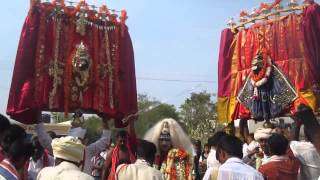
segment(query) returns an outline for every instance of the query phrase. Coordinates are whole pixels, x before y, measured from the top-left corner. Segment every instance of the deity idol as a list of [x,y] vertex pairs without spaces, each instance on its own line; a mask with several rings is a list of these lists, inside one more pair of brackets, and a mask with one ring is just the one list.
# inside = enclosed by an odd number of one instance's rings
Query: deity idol
[[252,61],[251,72],[248,77],[243,87],[239,93],[237,97],[240,103],[246,107],[251,112],[251,118],[258,120],[268,120],[277,116],[284,110],[297,98],[297,94],[290,82],[277,66],[272,63],[271,58],[267,54],[266,50],[258,51],[258,52]]

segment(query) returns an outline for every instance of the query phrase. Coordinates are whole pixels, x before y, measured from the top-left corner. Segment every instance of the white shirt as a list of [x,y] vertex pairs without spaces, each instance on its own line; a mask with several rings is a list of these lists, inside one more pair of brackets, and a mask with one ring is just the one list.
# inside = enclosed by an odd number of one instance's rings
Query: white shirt
[[134,164],[128,164],[130,165],[125,164],[118,166],[116,176],[116,180],[163,180],[163,177],[160,171],[148,165],[148,164],[146,161],[139,159],[138,158]]
[[242,162],[242,160],[238,158],[234,157],[230,158],[225,162],[225,163],[220,166],[218,173],[218,180],[264,180],[262,174],[250,166]]
[[218,160],[216,158],[216,150],[212,148],[211,147],[207,160],[207,168],[218,166],[220,166],[220,164]]
[[[28,178],[26,179],[31,180],[36,180],[38,173],[44,168],[43,165],[43,161],[44,155],[42,155],[42,157],[35,162],[31,157],[29,161],[28,171],[27,169],[28,173]],[[48,155],[48,167],[54,165],[54,160],[52,156]]]
[[63,162],[62,162],[58,165],[54,167],[47,167],[42,169],[39,173],[37,177],[37,180],[94,180],[94,178],[85,173],[81,172],[81,170],[75,165],[71,163],[65,161]]
[[301,165],[299,177],[299,180],[317,180],[320,175],[320,157],[317,151],[312,143],[308,142],[295,141],[291,141],[290,143],[290,147],[295,157],[299,160]]
[[[92,157],[96,154],[106,150],[107,144],[109,144],[111,135],[111,131],[109,130],[103,130],[103,132],[101,138],[95,142],[85,147],[85,159],[83,171],[84,172],[90,175],[92,170],[92,166],[91,161]],[[52,139],[46,131],[44,127],[43,123],[40,123],[35,126],[35,130],[38,136],[39,141],[42,146],[46,148],[51,152],[52,152],[52,148],[51,145]]]
[[216,158],[216,151],[215,149],[211,148],[207,159],[207,169],[203,177],[203,180],[209,180],[211,179],[211,175],[214,169],[217,168],[221,165],[217,159]]

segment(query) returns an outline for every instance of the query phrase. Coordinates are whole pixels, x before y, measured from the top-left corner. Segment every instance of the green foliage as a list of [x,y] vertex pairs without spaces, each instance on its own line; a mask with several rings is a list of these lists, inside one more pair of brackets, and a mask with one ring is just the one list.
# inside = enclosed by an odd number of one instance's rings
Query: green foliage
[[[174,106],[169,104],[163,103],[145,94],[139,94],[138,97],[139,115],[138,119],[135,123],[135,127],[136,131],[138,137],[142,138],[146,131],[159,121],[165,118],[172,118],[178,121],[189,135],[192,137],[190,138],[198,139],[204,142],[216,130],[214,129],[219,127],[216,120],[217,116],[216,111],[216,106],[211,100],[211,95],[206,92],[199,93],[192,93],[190,97],[186,99],[184,103],[180,107],[180,112],[178,112]],[[90,143],[100,138],[102,131],[102,120],[97,116],[90,116],[84,121],[83,128],[87,128],[87,136]],[[52,112],[51,115],[56,123],[67,121],[72,119],[72,115],[68,113],[68,118],[64,118],[64,113]],[[113,134],[120,129],[110,128]]]
[[66,118],[63,112],[51,112],[51,116],[54,122],[55,123],[59,123],[64,122],[70,120],[71,120],[72,116],[71,113],[68,113]]
[[139,93],[138,98],[139,111],[141,111],[140,115],[139,116],[138,121],[136,121],[135,126],[138,137],[143,137],[143,136],[148,129],[149,129],[160,120],[164,119],[165,118],[172,118],[177,120],[179,117],[179,115],[174,106],[164,103],[162,103],[157,100],[153,98],[151,98],[144,94],[140,94]]
[[196,93],[192,93],[190,97],[185,100],[184,104],[182,104],[180,108],[181,122],[182,123],[184,124],[188,134],[194,139],[198,139],[202,141],[206,141],[209,136],[214,133],[215,129],[217,125],[216,121],[217,117],[216,110],[216,106],[211,100],[211,95],[208,93],[204,91],[205,92]]
[[96,116],[89,116],[84,122],[82,126],[83,128],[87,129],[87,131],[86,135],[88,139],[89,143],[89,144],[94,142],[100,138],[101,137],[102,129],[102,119]]

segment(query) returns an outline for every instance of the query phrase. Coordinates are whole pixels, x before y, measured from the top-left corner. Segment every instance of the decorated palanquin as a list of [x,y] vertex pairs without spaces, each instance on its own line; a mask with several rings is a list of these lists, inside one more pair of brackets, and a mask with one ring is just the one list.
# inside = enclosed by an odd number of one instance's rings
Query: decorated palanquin
[[[221,36],[218,73],[218,120],[223,123],[228,123],[236,119],[249,119],[266,120],[285,115],[289,113],[294,113],[298,105],[302,103],[311,107],[315,111],[319,111],[320,89],[320,11],[320,6],[311,0],[307,0],[303,6],[298,6],[293,0],[288,9],[281,8],[281,0],[276,0],[273,4],[269,4],[262,3],[259,12],[251,13],[242,12],[240,15],[240,22],[249,22],[254,24],[246,28],[236,25],[233,21],[229,22],[230,28],[223,30]],[[281,16],[280,12],[291,12]],[[256,16],[259,21],[253,21]],[[270,9],[276,9],[274,12]]]
[[107,118],[114,118],[117,126],[123,126],[123,119],[137,112],[137,95],[133,49],[131,39],[125,21],[127,17],[126,12],[122,11],[119,19],[115,13],[110,13],[106,6],[101,6],[98,12],[82,0],[76,6],[66,5],[61,1],[46,2],[42,3],[33,0],[22,30],[16,58],[7,108],[7,113],[13,119],[30,125],[36,121],[37,112],[42,111],[74,112],[75,109],[81,109],[88,113],[95,113]]

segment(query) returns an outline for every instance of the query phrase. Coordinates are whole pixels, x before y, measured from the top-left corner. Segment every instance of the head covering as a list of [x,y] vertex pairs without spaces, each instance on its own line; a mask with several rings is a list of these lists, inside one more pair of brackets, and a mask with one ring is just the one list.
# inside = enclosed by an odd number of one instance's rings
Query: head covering
[[78,128],[74,128],[70,129],[69,133],[68,134],[69,136],[76,137],[82,139],[84,139],[86,133],[86,129],[80,128],[82,127],[76,127]]
[[79,163],[83,160],[84,150],[85,147],[84,146],[79,139],[71,136],[67,136],[65,137],[64,137],[53,139],[52,143],[51,143],[53,151],[53,154],[55,158],[59,158],[70,161]]
[[168,134],[171,140],[173,148],[179,148],[183,149],[189,153],[187,154],[193,154],[193,146],[189,138],[185,132],[183,130],[176,120],[169,118],[168,119],[164,119],[160,121],[150,129],[147,131],[144,137],[144,140],[146,140],[155,144],[157,148],[157,154],[160,154],[159,145],[159,141],[160,137],[168,137]]
[[158,138],[163,139],[169,139],[170,140],[171,139],[170,134],[169,126],[168,122],[164,122],[162,125],[161,134],[160,132],[160,137]]
[[273,132],[274,134],[274,130],[270,128],[257,128],[254,134],[255,141],[256,139],[257,141],[261,139],[268,139],[272,134]]

